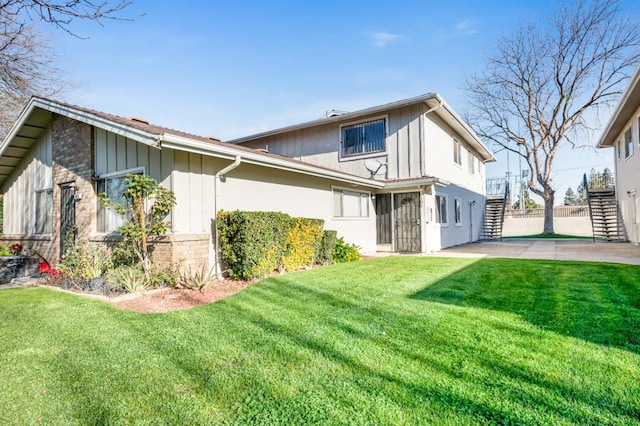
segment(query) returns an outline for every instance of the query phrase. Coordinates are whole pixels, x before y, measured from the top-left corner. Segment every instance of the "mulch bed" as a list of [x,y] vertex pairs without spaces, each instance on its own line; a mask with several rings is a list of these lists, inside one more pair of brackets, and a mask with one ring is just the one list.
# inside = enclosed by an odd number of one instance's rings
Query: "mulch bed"
[[161,313],[171,311],[187,309],[217,301],[237,293],[252,284],[252,282],[240,281],[227,279],[213,282],[210,287],[203,291],[183,289],[169,289],[159,292],[141,293],[137,297],[130,299],[111,302],[116,306],[120,308],[146,313]]

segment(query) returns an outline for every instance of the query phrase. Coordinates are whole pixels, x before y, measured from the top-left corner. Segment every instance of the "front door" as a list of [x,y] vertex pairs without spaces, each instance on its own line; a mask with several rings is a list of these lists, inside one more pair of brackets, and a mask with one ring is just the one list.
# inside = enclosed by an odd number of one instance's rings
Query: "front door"
[[411,252],[416,253],[421,251],[420,192],[412,192],[410,193],[400,193],[394,194],[395,241],[395,250],[399,252]]
[[67,247],[75,241],[77,230],[75,224],[75,183],[67,183],[60,186],[61,191],[60,206],[60,253],[61,259],[65,252]]

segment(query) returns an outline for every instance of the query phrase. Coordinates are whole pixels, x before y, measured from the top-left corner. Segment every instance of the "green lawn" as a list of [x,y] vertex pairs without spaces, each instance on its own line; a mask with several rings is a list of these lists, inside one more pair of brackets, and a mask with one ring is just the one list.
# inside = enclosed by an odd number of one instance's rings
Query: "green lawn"
[[120,310],[102,302],[40,288],[0,290],[0,424],[265,424],[388,424],[399,425],[432,424],[640,424],[640,267],[626,265],[501,259],[418,258],[397,256],[329,267],[267,279],[222,302],[185,311],[162,314],[142,314]]

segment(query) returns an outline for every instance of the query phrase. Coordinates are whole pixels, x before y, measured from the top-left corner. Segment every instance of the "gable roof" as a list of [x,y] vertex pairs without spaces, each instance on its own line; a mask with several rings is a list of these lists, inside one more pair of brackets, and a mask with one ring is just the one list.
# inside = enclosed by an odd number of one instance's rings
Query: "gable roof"
[[332,123],[349,121],[370,115],[382,113],[391,110],[421,103],[425,103],[429,108],[449,125],[469,143],[480,154],[482,162],[492,162],[497,160],[493,154],[480,139],[475,132],[444,100],[438,93],[428,93],[422,95],[356,111],[336,114],[330,114],[326,117],[293,125],[267,131],[248,136],[226,141],[226,143],[235,144],[241,144],[259,138],[278,135],[297,130],[315,127]]
[[168,128],[150,124],[139,119],[126,118],[40,97],[32,97],[0,145],[0,187],[32,146],[46,129],[54,114],[64,116],[160,149],[167,148],[233,160],[240,157],[242,162],[267,167],[315,176],[373,188],[383,187],[384,183],[288,158],[240,146],[233,146],[208,137],[198,136]]
[[618,104],[604,130],[597,144],[597,148],[610,147],[614,146],[617,138],[622,132],[634,113],[640,105],[640,64],[632,76],[627,87],[624,92]]

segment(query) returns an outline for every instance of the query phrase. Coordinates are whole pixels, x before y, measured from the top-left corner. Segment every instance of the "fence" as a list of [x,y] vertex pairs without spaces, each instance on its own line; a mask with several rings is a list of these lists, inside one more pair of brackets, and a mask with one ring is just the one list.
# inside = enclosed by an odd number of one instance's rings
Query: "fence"
[[[554,218],[589,217],[589,211],[588,206],[584,205],[585,206],[558,206],[554,207]],[[522,212],[517,209],[509,209],[505,210],[505,219],[508,218],[544,218],[544,208],[536,208],[534,209],[526,209]]]

